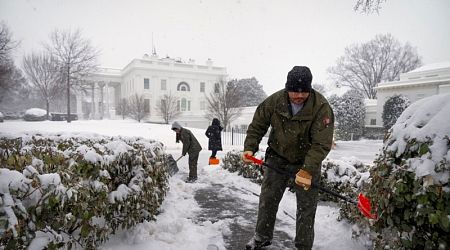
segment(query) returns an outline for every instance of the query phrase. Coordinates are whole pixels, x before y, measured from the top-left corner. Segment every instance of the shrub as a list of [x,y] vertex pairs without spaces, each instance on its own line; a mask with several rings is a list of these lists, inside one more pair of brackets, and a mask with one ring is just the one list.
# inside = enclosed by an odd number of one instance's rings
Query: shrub
[[259,166],[255,164],[249,164],[247,165],[243,163],[241,159],[242,151],[234,150],[233,150],[228,152],[225,156],[222,161],[222,167],[227,170],[231,172],[237,172],[239,176],[240,175],[241,175],[245,178],[249,178],[254,182],[258,183],[262,183],[263,173],[262,168]]
[[153,219],[168,189],[168,175],[166,165],[166,156],[163,151],[161,143],[140,138],[105,137],[89,135],[90,138],[76,137],[68,137],[64,135],[51,135],[43,136],[36,134],[13,138],[0,136],[0,184],[1,204],[0,213],[4,219],[0,222],[2,233],[0,239],[0,247],[21,249],[42,244],[46,248],[52,249],[62,247],[71,248],[76,245],[86,249],[96,248],[119,228],[130,228],[140,222]]
[[410,101],[409,100],[406,96],[402,95],[393,95],[387,99],[383,107],[382,117],[383,123],[383,127],[387,130],[389,129],[394,125],[398,118],[405,109],[410,105]]
[[37,108],[27,109],[23,117],[24,120],[27,121],[43,121],[47,119],[46,112],[46,110],[41,109]]
[[370,198],[375,201],[378,211],[379,219],[374,222],[371,228],[377,235],[373,239],[376,247],[399,249],[448,249],[450,245],[450,225],[449,221],[450,207],[450,190],[449,186],[450,166],[450,130],[449,126],[450,122],[450,94],[433,96],[416,102],[406,109],[389,132],[380,156],[375,160],[375,166],[371,171],[371,184],[368,190]]

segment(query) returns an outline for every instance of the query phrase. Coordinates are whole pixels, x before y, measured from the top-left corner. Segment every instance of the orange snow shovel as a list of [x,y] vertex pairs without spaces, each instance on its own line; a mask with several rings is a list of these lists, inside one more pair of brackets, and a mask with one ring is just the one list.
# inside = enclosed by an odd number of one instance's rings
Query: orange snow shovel
[[[377,215],[371,213],[371,204],[370,200],[361,193],[358,196],[358,202],[348,197],[342,195],[334,191],[325,188],[319,185],[320,184],[311,183],[311,188],[316,188],[321,191],[329,194],[344,200],[351,203],[355,204],[361,213],[365,216],[370,219],[377,219]],[[263,161],[252,156],[246,155],[245,158],[252,160],[256,164],[261,166],[265,166],[277,172],[278,173],[296,179],[296,174],[291,173],[275,167],[269,165]],[[300,186],[295,186],[298,188]]]

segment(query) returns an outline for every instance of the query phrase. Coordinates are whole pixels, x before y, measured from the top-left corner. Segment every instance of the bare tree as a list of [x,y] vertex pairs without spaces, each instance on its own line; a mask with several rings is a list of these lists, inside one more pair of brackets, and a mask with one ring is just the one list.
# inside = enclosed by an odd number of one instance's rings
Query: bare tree
[[369,14],[374,12],[378,13],[381,8],[381,3],[386,2],[386,0],[357,0],[357,1],[354,7],[354,11],[360,11],[360,12]]
[[162,116],[166,124],[167,124],[173,119],[179,116],[181,113],[177,107],[177,101],[180,99],[170,93],[169,94],[165,94],[160,100],[160,102],[156,104],[156,108],[155,109],[158,114]]
[[391,35],[378,35],[373,39],[366,43],[353,45],[345,49],[345,55],[340,57],[337,61],[337,65],[328,69],[328,71],[338,87],[345,86],[358,91],[367,98],[371,99],[375,99],[377,95],[375,87],[381,82],[398,80],[401,73],[408,72],[422,65],[421,60],[417,53],[416,49],[407,43],[403,45]]
[[24,92],[26,82],[22,75],[21,71],[15,66],[12,58],[12,54],[13,50],[19,46],[19,42],[12,40],[12,34],[7,26],[4,22],[0,22],[0,102],[4,101],[4,97],[11,97],[6,99],[11,100],[12,95],[19,96],[19,92]]
[[28,55],[24,56],[23,61],[23,69],[32,85],[36,88],[41,96],[46,105],[47,119],[49,119],[50,101],[62,94],[63,94],[64,87],[61,83],[61,76],[57,62],[56,58],[46,53],[33,53]]
[[218,118],[226,129],[229,124],[233,121],[240,115],[242,110],[241,105],[242,97],[239,89],[239,85],[232,81],[229,82],[221,81],[215,84],[214,91],[206,97],[207,103],[207,110],[205,116],[207,119],[211,120],[214,118]]
[[15,41],[12,39],[12,35],[10,31],[5,22],[1,21],[3,22],[0,22],[0,63],[2,63],[6,60],[9,59],[13,50],[18,47],[19,43],[19,42]]
[[98,68],[97,59],[99,55],[99,51],[92,46],[90,40],[82,38],[81,30],[70,31],[72,30],[56,30],[51,33],[50,38],[51,43],[46,46],[48,50],[57,60],[65,80],[67,95],[67,122],[71,122],[70,109],[70,93],[71,89],[76,89],[84,86],[80,83]]
[[125,119],[126,116],[129,111],[128,102],[126,98],[122,98],[119,102],[116,107],[116,111],[122,116],[122,119]]
[[149,107],[147,107],[145,100],[143,95],[135,94],[129,98],[128,103],[129,113],[131,117],[139,122],[148,115],[149,115]]

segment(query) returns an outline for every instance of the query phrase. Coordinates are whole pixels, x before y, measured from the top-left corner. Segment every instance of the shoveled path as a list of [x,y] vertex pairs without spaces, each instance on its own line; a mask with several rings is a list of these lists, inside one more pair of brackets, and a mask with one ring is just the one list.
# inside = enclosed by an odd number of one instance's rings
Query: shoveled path
[[[216,222],[220,220],[226,220],[230,221],[229,226],[229,232],[223,235],[227,250],[241,250],[245,249],[245,245],[253,235],[255,224],[256,226],[257,211],[258,203],[250,205],[255,209],[248,209],[249,202],[240,198],[240,194],[245,193],[249,194],[252,191],[243,190],[232,187],[226,187],[221,184],[213,184],[205,188],[201,188],[196,191],[194,197],[202,209],[197,216],[198,221],[207,221]],[[264,249],[295,249],[293,240],[286,232],[275,230],[274,233],[273,245]],[[277,219],[276,225],[282,225],[283,222]]]

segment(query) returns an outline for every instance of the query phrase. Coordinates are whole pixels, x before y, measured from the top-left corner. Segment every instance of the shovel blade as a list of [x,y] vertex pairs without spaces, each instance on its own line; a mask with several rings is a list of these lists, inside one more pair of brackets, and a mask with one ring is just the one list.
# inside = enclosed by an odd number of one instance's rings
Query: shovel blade
[[361,213],[365,216],[370,219],[377,219],[377,215],[371,213],[371,205],[370,200],[361,193],[360,193],[358,197],[358,202],[357,206]]

